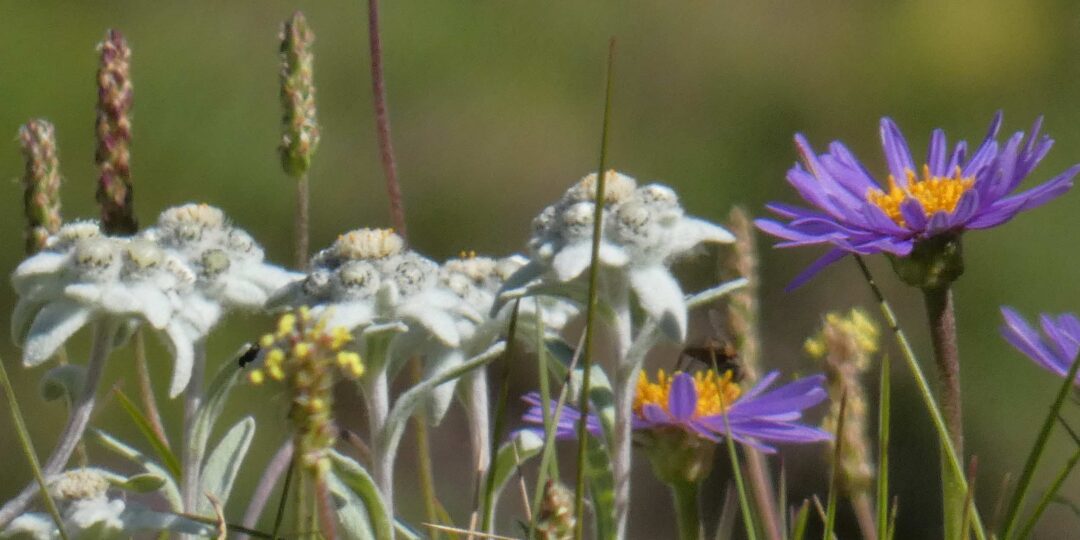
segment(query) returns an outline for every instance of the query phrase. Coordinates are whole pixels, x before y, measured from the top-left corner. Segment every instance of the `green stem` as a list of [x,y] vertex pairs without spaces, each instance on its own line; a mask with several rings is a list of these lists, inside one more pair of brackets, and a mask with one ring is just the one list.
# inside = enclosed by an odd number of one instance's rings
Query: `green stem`
[[[878,287],[864,260],[858,255],[853,256],[878,303],[883,316],[892,332],[919,390],[920,395],[936,429],[952,473],[962,482],[960,486],[965,494],[967,489],[964,473],[941,412],[925,377],[920,367],[916,356],[891,307]],[[986,540],[987,536],[978,509],[972,506],[972,525],[978,540]]]
[[290,458],[288,468],[285,473],[284,483],[274,521],[271,536],[271,540],[277,540],[281,525],[284,518],[289,493],[296,467],[296,464],[299,458],[294,449]]
[[294,218],[294,255],[297,268],[301,270],[307,269],[309,249],[310,228],[309,177],[306,173],[296,178],[296,194]]
[[[963,434],[959,355],[953,296],[950,286],[923,289],[925,303],[929,320],[931,339],[938,371],[942,412],[948,433],[958,457],[963,455]],[[942,448],[940,463],[942,479],[945,538],[960,538],[967,489],[962,487],[961,478],[953,472]]]
[[1050,503],[1054,498],[1067,478],[1080,460],[1080,447],[1070,458],[1053,483],[1040,500],[1033,514],[1028,520],[1018,536],[1021,540],[1029,537],[1034,527]]
[[881,362],[881,376],[879,389],[878,440],[878,464],[876,500],[877,539],[886,540],[888,533],[889,468],[890,421],[891,393],[890,369],[891,363],[888,355],[884,355]]
[[33,473],[48,512],[53,519],[63,540],[68,539],[61,517],[55,503],[48,491],[47,481],[42,471],[19,405],[2,359],[0,359],[0,382],[6,395],[16,430],[24,455],[28,458]]
[[197,420],[202,407],[205,392],[204,383],[206,354],[205,341],[199,340],[194,345],[194,351],[191,378],[184,394],[184,433],[181,460],[181,496],[185,513],[196,514],[201,478],[201,468],[204,448],[200,448],[195,432],[198,424]]
[[1010,502],[1003,528],[1002,540],[1011,540],[1019,514],[1039,461],[1047,445],[1048,440],[1059,413],[1076,379],[1080,366],[1080,355],[1073,362],[1060,387],[1054,402],[1044,422],[1025,464],[1024,469],[1016,487],[1016,491]]
[[678,481],[670,485],[674,501],[680,540],[702,540],[704,535],[700,516],[699,501],[699,484],[695,482],[686,482]]
[[[433,474],[429,434],[426,419],[423,414],[416,414],[413,418],[413,426],[417,445],[416,452],[418,481],[424,504],[426,520],[430,523],[438,523],[438,504]],[[414,358],[409,361],[412,380],[414,385],[419,384],[423,377],[423,367],[419,358]],[[440,535],[438,530],[432,530],[431,540],[438,540]]]
[[730,435],[731,431],[726,409],[724,409],[723,414],[725,426],[726,434],[724,438],[732,468],[732,474],[733,474],[740,503],[740,507],[748,540],[757,540],[757,533],[753,518],[752,511],[742,476],[734,441]]

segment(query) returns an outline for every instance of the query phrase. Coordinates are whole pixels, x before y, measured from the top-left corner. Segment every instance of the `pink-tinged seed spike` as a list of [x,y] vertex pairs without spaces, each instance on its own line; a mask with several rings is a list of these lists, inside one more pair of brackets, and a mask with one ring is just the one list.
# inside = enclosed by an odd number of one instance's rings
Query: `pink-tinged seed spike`
[[54,125],[44,119],[33,119],[20,127],[18,137],[25,160],[25,170],[23,178],[24,194],[24,207],[27,223],[25,248],[28,255],[32,255],[43,248],[48,237],[58,231],[62,223],[59,191],[61,180]]
[[131,50],[120,31],[109,29],[105,38],[98,46],[100,61],[97,77],[98,94],[96,124],[97,146],[95,158],[99,171],[99,182],[96,198],[101,207],[101,220],[103,229],[110,234],[130,235],[135,233],[138,227],[133,207],[133,189],[130,169],[131,111],[133,91],[130,76]]
[[282,25],[280,50],[281,68],[280,78],[281,86],[280,96],[283,109],[283,129],[280,150],[283,168],[289,175],[298,178],[306,173],[319,143],[320,133],[316,117],[315,90],[313,71],[314,56],[312,50],[314,35],[301,11],[296,13]]

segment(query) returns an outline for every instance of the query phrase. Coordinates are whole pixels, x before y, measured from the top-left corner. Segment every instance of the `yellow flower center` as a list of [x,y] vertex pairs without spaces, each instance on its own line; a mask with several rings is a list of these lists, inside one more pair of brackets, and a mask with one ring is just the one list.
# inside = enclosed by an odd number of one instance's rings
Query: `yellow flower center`
[[881,209],[893,221],[901,226],[907,226],[899,208],[906,199],[914,199],[920,202],[926,216],[931,216],[939,212],[950,213],[954,211],[962,195],[974,185],[975,177],[963,177],[960,168],[956,167],[952,176],[932,176],[927,165],[923,165],[923,179],[917,178],[914,171],[906,170],[907,186],[902,189],[891,174],[888,179],[889,188],[888,192],[872,187],[866,195],[868,201]]
[[[692,378],[697,395],[697,404],[694,416],[697,417],[721,414],[725,408],[736,401],[741,396],[741,388],[732,379],[733,374],[730,370],[720,374],[715,371],[709,370],[693,373]],[[644,371],[640,372],[633,408],[635,414],[642,417],[644,405],[655,404],[670,413],[668,406],[672,383],[678,371],[669,376],[664,371],[659,369],[656,382],[651,382]]]

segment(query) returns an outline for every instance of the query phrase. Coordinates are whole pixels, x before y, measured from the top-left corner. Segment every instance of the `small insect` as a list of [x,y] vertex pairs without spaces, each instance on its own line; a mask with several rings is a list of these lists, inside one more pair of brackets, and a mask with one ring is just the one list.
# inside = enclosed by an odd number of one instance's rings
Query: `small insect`
[[254,362],[257,358],[261,349],[260,345],[253,343],[247,343],[242,346],[241,351],[238,357],[238,363],[240,368],[244,368],[248,364]]
[[[709,310],[709,316],[714,336],[707,338],[703,344],[687,346],[680,353],[676,361],[676,370],[680,367],[693,367],[695,362],[706,368],[710,368],[719,373],[732,372],[732,380],[738,382],[743,379],[744,373],[738,357],[738,351],[733,342],[725,337],[719,314],[716,310]],[[685,358],[689,362],[684,362]]]

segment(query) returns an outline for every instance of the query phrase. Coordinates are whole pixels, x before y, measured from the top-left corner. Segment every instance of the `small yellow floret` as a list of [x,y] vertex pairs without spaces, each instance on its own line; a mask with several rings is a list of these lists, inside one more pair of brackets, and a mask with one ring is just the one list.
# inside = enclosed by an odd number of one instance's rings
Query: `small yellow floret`
[[[722,374],[709,370],[694,373],[692,376],[697,395],[697,404],[695,416],[710,416],[722,413],[725,408],[736,401],[741,394],[741,388],[732,380],[733,372],[727,371]],[[645,405],[650,404],[658,405],[667,411],[672,382],[679,371],[669,376],[662,370],[658,370],[657,383],[650,382],[644,371],[640,373],[633,408],[634,412],[640,416]]]
[[310,356],[311,352],[311,344],[306,342],[302,342],[295,345],[292,352],[294,357],[301,360],[306,359]]
[[268,365],[267,370],[271,378],[277,381],[281,381],[285,379],[285,374],[282,368],[278,365]]
[[252,371],[248,374],[248,378],[251,383],[255,385],[261,385],[265,379],[265,375],[263,371],[257,369]]
[[337,350],[353,340],[353,335],[345,326],[338,326],[331,330],[331,335],[332,339],[329,347],[334,350]]
[[278,321],[276,337],[280,339],[285,337],[293,332],[295,328],[297,320],[296,315],[292,313],[288,313],[283,315],[282,315]]
[[275,337],[271,334],[266,334],[261,336],[258,342],[259,346],[265,349],[271,347],[275,341]]
[[901,187],[893,176],[889,176],[888,181],[889,187],[888,192],[875,188],[869,189],[866,196],[868,202],[878,207],[893,221],[901,226],[907,226],[900,209],[902,203],[911,198],[919,201],[927,218],[939,212],[952,213],[956,208],[963,194],[973,187],[975,181],[975,177],[963,177],[960,167],[956,167],[952,176],[932,176],[928,166],[923,165],[923,179],[918,179],[914,171],[906,170],[907,182],[906,187]]
[[278,348],[274,348],[267,353],[265,358],[265,362],[267,366],[279,366],[284,362],[285,356],[284,351]]

